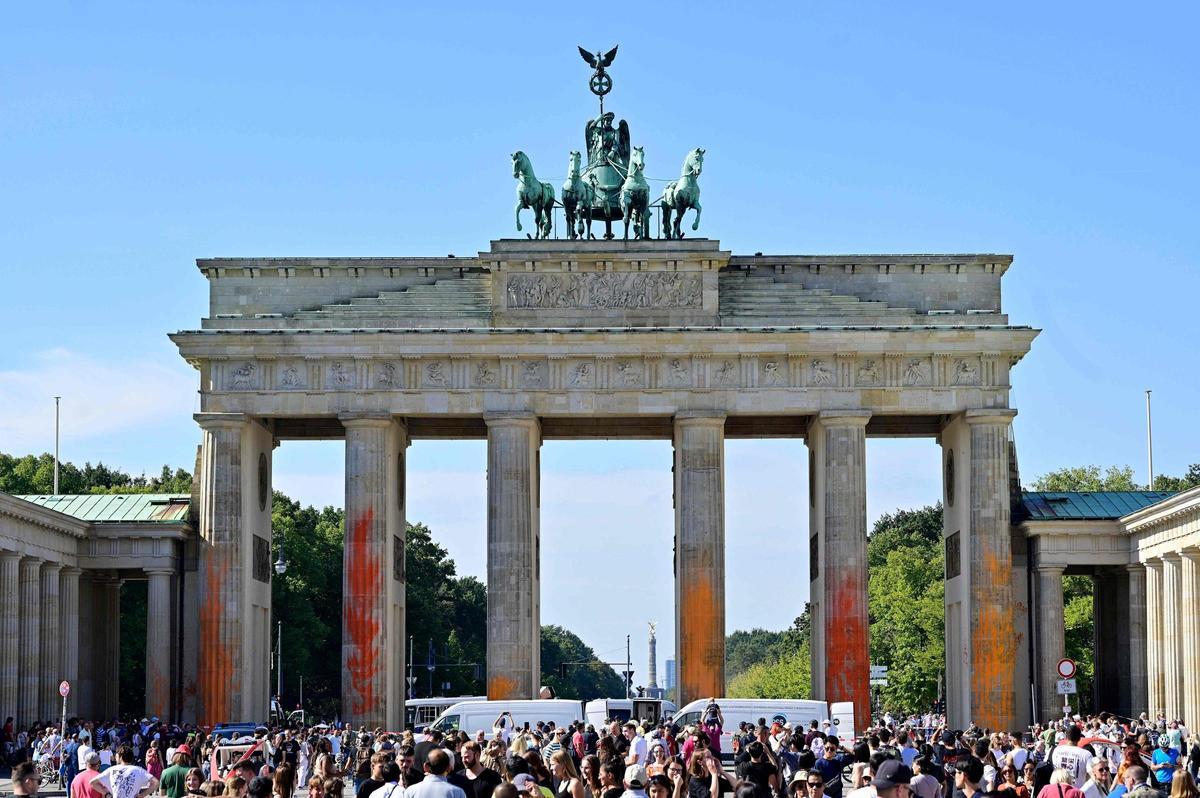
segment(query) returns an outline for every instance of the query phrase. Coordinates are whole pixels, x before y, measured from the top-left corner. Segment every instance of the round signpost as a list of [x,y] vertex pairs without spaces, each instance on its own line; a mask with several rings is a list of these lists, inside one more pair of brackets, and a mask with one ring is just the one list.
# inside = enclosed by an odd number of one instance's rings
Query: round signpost
[[59,688],[59,693],[61,697],[66,698],[69,694],[70,690],[70,686],[69,682],[64,680],[60,683]]
[[65,730],[67,703],[67,697],[70,691],[70,685],[67,680],[63,680],[59,686],[59,692],[63,702],[61,724],[61,735],[65,740]]
[[1077,671],[1077,667],[1074,660],[1067,658],[1062,658],[1057,665],[1057,673],[1061,679],[1070,679],[1074,677]]

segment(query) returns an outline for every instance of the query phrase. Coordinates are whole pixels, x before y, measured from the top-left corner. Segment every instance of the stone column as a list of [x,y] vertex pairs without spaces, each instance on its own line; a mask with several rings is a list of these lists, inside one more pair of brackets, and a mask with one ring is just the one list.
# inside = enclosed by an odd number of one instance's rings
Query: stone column
[[1037,569],[1038,625],[1037,653],[1038,669],[1036,683],[1040,688],[1038,693],[1039,701],[1037,721],[1044,723],[1061,715],[1062,698],[1056,693],[1057,664],[1065,655],[1064,599],[1062,578],[1064,569],[1060,567],[1039,565]]
[[120,635],[120,604],[122,580],[115,578],[108,578],[100,584],[103,597],[103,613],[105,630],[103,637],[103,650],[98,653],[102,659],[101,676],[99,681],[103,683],[103,700],[104,718],[109,719],[116,718],[119,713]]
[[1180,717],[1187,720],[1200,718],[1200,615],[1194,610],[1200,603],[1200,548],[1190,547],[1182,550],[1182,572],[1181,577],[1182,597],[1181,606],[1182,626],[1180,638],[1180,666],[1183,683],[1182,713]]
[[1012,666],[1015,644],[1012,599],[1012,568],[1009,469],[1009,436],[1015,409],[980,409],[967,411],[964,419],[970,430],[970,531],[970,616],[972,625],[970,675],[971,706],[969,715],[981,728],[1012,729],[1015,712],[1015,688]]
[[1148,713],[1151,720],[1166,711],[1165,684],[1163,669],[1163,561],[1159,557],[1146,560],[1146,612]]
[[1183,709],[1183,688],[1181,627],[1182,619],[1181,607],[1182,593],[1182,557],[1176,552],[1163,554],[1162,645],[1162,666],[1166,712],[1168,719],[1181,718]]
[[397,488],[403,428],[388,414],[340,415],[346,432],[345,455],[346,520],[343,583],[343,624],[342,717],[349,722],[371,726],[396,724],[402,716],[403,683],[400,677],[404,653],[403,616],[398,611],[398,594],[402,588],[403,522],[397,523],[401,502]]
[[1146,604],[1147,588],[1146,567],[1139,563],[1127,565],[1128,585],[1129,624],[1127,634],[1129,650],[1129,689],[1130,701],[1129,716],[1136,717],[1142,712],[1148,712],[1147,683],[1147,615]]
[[19,610],[20,691],[18,726],[27,726],[34,721],[48,719],[40,717],[41,708],[39,704],[41,671],[40,661],[41,643],[41,597],[40,572],[42,560],[30,556],[21,560],[19,568],[21,602]]
[[58,717],[61,709],[61,700],[58,694],[58,685],[61,680],[61,670],[59,660],[59,575],[62,564],[46,562],[42,565],[40,573],[41,602],[40,607],[41,622],[39,659],[41,676],[39,686],[39,717],[49,719]]
[[171,580],[173,569],[147,569],[148,585],[147,600],[145,698],[145,714],[165,719],[171,716],[170,706],[171,684]]
[[268,710],[271,595],[271,484],[270,465],[274,438],[263,425],[239,413],[202,413],[194,416],[204,432],[199,483],[198,574],[198,615],[197,712],[200,723],[259,721]]
[[866,533],[866,447],[865,428],[871,414],[865,410],[821,411],[810,424],[808,434],[812,470],[810,490],[814,498],[811,517],[817,540],[820,593],[819,619],[813,619],[820,627],[820,658],[813,670],[822,676],[821,695],[828,702],[854,702],[856,729],[868,728],[870,714]]
[[540,682],[540,422],[531,414],[486,416],[488,437],[487,582],[487,695],[490,700],[537,698]]
[[59,592],[59,629],[60,633],[58,657],[62,673],[61,678],[71,683],[71,691],[67,702],[68,716],[77,711],[79,703],[79,648],[80,634],[79,621],[80,599],[79,589],[81,569],[69,566],[63,568],[60,573]]
[[20,597],[20,554],[8,551],[0,552],[0,641],[6,641],[0,645],[0,712],[6,717],[10,715],[19,718],[20,674],[20,619],[19,615]]
[[724,413],[689,412],[675,415],[674,426],[675,563],[676,649],[678,696],[684,703],[722,693],[725,684],[725,565],[724,488]]

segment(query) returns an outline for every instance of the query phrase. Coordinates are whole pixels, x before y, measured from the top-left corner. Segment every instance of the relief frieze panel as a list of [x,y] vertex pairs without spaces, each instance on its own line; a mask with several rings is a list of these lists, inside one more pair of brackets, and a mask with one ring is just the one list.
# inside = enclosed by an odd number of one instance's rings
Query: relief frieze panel
[[232,360],[215,362],[213,384],[216,389],[232,392],[333,390],[337,391],[486,390],[737,390],[882,388],[893,389],[918,388],[1007,387],[1007,367],[998,357],[985,355],[840,354],[739,354],[639,355],[601,354],[587,357],[506,355],[477,357],[465,354],[441,357],[406,355],[391,359],[345,358]]
[[656,272],[607,272],[601,273],[527,274],[509,274],[506,289],[508,309],[641,309],[700,308],[702,303],[702,278],[700,274]]

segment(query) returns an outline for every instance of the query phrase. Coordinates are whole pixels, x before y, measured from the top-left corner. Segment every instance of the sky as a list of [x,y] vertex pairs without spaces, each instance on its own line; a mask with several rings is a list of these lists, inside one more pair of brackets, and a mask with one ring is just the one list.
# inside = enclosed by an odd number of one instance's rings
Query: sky
[[[1193,420],[1200,377],[1196,348],[1198,220],[1196,4],[1184,3],[768,3],[446,4],[262,2],[6,4],[0,37],[0,451],[22,454],[53,448],[53,395],[62,395],[62,457],[150,473],[194,463],[197,374],[176,355],[166,333],[197,327],[208,298],[194,259],[213,256],[438,255],[484,251],[492,239],[513,236],[511,151],[529,152],[539,177],[559,181],[596,105],[575,45],[594,50],[620,44],[606,107],[628,121],[651,178],[673,178],[688,149],[706,148],[701,231],[735,253],[1011,253],[1016,258],[1002,285],[1009,320],[1044,330],[1012,375],[1018,455],[1024,479],[1072,464],[1129,465],[1146,480],[1144,390],[1154,390],[1155,471],[1178,474],[1200,458],[1200,432]],[[643,669],[647,620],[659,622],[659,665],[673,653],[672,512],[668,442],[551,442],[543,450],[543,622],[564,624],[607,659],[623,659],[626,634]],[[727,628],[785,628],[807,600],[805,451],[802,441],[727,442]],[[418,441],[410,450],[409,517],[428,524],[465,574],[485,574],[484,443]],[[868,445],[868,519],[940,498],[936,443],[871,439]],[[276,451],[275,486],[306,503],[341,504],[341,444],[289,442]]]

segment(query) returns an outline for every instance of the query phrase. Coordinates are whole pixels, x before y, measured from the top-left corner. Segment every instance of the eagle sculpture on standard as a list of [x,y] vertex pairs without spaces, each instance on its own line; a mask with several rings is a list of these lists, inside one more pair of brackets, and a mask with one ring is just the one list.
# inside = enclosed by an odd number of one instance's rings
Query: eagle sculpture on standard
[[601,72],[607,67],[611,65],[617,52],[618,47],[614,46],[608,53],[602,54],[599,50],[594,55],[580,46],[579,45],[578,49],[584,61],[595,70]]

